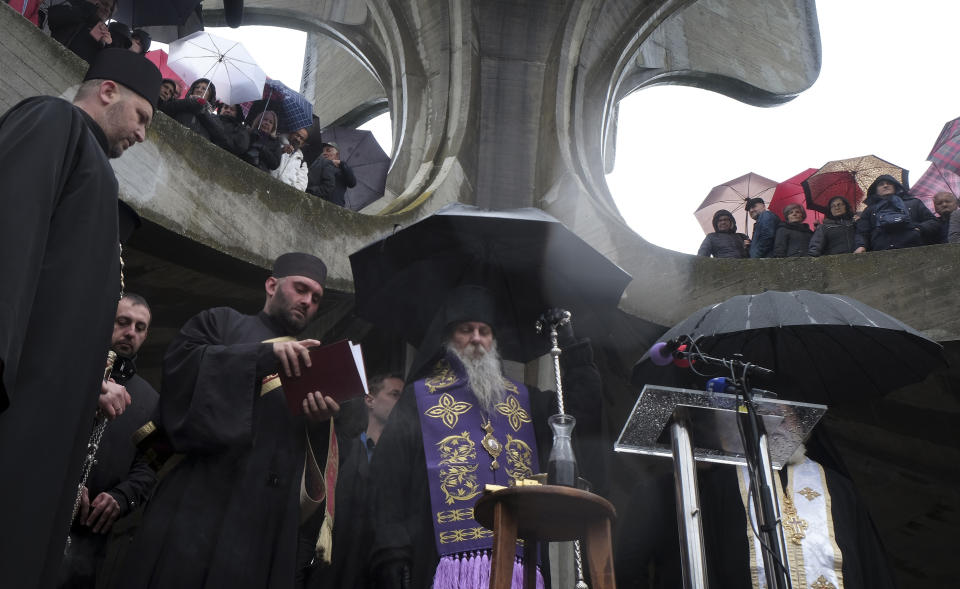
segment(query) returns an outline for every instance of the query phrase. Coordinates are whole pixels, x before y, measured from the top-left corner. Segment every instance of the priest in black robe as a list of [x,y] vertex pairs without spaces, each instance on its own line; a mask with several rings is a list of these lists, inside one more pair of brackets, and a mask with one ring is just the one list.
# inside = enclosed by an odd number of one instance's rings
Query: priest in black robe
[[[444,308],[439,311],[425,342],[434,341],[434,345],[424,344],[414,365],[407,386],[392,413],[375,452],[371,468],[374,491],[374,539],[371,558],[372,573],[377,587],[423,589],[433,586],[441,558],[437,545],[428,468],[421,425],[422,412],[418,405],[417,383],[425,383],[445,361],[455,363],[449,347],[484,347],[487,355],[495,352],[496,314],[492,297],[481,288],[466,285],[454,291]],[[597,481],[601,475],[595,470],[603,461],[591,454],[585,441],[599,438],[601,378],[594,363],[590,340],[574,338],[572,326],[568,324],[560,329],[561,360],[567,411],[577,418],[573,440],[583,477]],[[531,465],[533,473],[546,471],[553,436],[546,419],[558,411],[555,393],[528,386],[530,415],[523,414],[524,421],[532,421],[539,464]],[[459,415],[452,432],[467,430],[466,412]],[[455,505],[472,511],[475,499]],[[504,463],[497,471],[509,470],[505,453],[498,459]],[[503,441],[511,431],[501,429],[497,434]],[[487,462],[483,449],[477,447],[476,455]],[[484,433],[470,430],[476,442]],[[470,515],[463,524],[477,526]],[[511,402],[513,394],[503,391],[504,399]],[[486,472],[489,468],[481,463],[476,472]],[[457,386],[447,371],[446,383]],[[469,404],[479,406],[475,393]],[[470,381],[467,386],[474,391],[477,383]],[[456,557],[452,560],[462,563],[468,559]],[[509,390],[515,383],[504,381]],[[441,386],[436,392],[448,390]]]
[[304,402],[304,415],[292,415],[276,373],[300,374],[301,361],[309,366],[308,346],[319,345],[319,341],[294,339],[317,314],[327,270],[319,259],[308,254],[292,253],[279,256],[265,285],[266,301],[262,312],[249,316],[227,307],[207,309],[186,322],[165,353],[157,424],[177,453],[150,502],[119,576],[118,587],[133,589],[164,588],[252,589],[294,587],[298,525],[320,507],[322,483],[316,485],[316,461],[308,449],[308,436],[324,438],[330,430],[325,421],[339,409],[333,399],[312,392]]
[[111,375],[113,382],[125,387],[131,398],[131,405],[105,429],[97,455],[97,460],[91,471],[81,498],[81,504],[70,531],[70,547],[65,556],[60,589],[93,589],[97,583],[114,523],[130,514],[147,501],[156,483],[156,474],[134,444],[133,437],[136,431],[152,419],[159,397],[157,390],[136,372],[136,355],[147,337],[152,316],[147,300],[135,293],[125,292],[118,305],[110,347],[117,355]]
[[63,552],[87,443],[100,397],[103,412],[114,415],[123,408],[124,398],[100,394],[113,320],[120,293],[118,234],[118,184],[108,160],[141,140],[152,118],[161,76],[155,66],[141,56],[122,50],[104,50],[90,68],[73,104],[59,98],[43,96],[25,99],[0,117],[0,270],[0,472],[0,569],[5,587],[50,587],[55,582]]

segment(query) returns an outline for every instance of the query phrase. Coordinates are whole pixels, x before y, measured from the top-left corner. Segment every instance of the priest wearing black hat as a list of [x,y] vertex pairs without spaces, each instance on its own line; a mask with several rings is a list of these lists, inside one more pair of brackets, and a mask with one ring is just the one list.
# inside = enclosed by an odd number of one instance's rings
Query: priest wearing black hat
[[225,306],[204,311],[188,321],[166,351],[157,424],[182,458],[162,480],[146,510],[143,522],[122,568],[118,587],[229,587],[234,589],[294,586],[295,560],[299,522],[317,510],[323,500],[323,478],[307,440],[322,448],[329,442],[329,428],[324,422],[340,409],[332,399],[314,391],[303,403],[304,416],[291,415],[276,374],[300,374],[301,367],[310,364],[307,348],[320,343],[312,339],[295,340],[317,314],[327,270],[322,261],[306,253],[287,253],[276,259],[272,275],[265,282],[266,299],[262,312],[248,316]]
[[0,323],[0,475],[6,483],[0,486],[0,569],[5,587],[50,587],[62,557],[87,441],[98,405],[110,417],[122,410],[129,397],[99,393],[120,287],[120,265],[118,245],[118,184],[109,160],[141,140],[151,119],[161,77],[155,66],[142,57],[124,50],[103,50],[90,69],[73,103],[46,95],[25,99],[0,117]]

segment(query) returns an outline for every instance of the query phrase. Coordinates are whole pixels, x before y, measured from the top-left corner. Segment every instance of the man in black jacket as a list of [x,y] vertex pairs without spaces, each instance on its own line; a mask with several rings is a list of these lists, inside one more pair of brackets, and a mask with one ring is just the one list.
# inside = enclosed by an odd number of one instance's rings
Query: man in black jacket
[[320,160],[325,160],[332,165],[335,185],[328,195],[320,195],[325,199],[340,206],[346,206],[345,195],[347,189],[356,186],[356,178],[352,170],[345,162],[340,159],[340,153],[338,145],[332,142],[325,142],[320,156],[311,167],[311,174],[313,166],[319,166],[323,171],[319,174],[329,174],[329,166]]

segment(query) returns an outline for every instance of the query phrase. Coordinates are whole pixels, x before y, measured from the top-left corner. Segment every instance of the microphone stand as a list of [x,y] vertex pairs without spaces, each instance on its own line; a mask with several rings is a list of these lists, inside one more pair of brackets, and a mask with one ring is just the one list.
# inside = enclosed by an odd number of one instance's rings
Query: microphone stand
[[[751,482],[751,492],[759,530],[758,534],[761,546],[767,587],[771,589],[792,589],[786,545],[783,534],[765,428],[757,412],[757,404],[748,380],[751,375],[772,376],[774,371],[737,359],[718,358],[695,351],[682,352],[690,361],[727,368],[731,373],[734,385],[739,394],[743,396],[745,413],[737,412],[741,426],[740,431]],[[748,522],[750,518],[749,508],[747,514]]]

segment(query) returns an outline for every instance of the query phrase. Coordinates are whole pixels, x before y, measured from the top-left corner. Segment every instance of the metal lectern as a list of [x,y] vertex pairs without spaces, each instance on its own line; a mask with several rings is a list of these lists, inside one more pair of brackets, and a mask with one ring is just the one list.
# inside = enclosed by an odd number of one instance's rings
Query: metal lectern
[[[734,465],[747,465],[747,458],[741,438],[740,420],[747,414],[741,397],[736,395],[648,385],[643,390],[615,445],[615,451],[673,458],[684,584],[685,589],[707,589],[707,579],[695,461],[703,461]],[[784,545],[771,469],[780,469],[804,441],[826,411],[827,406],[753,396],[764,431],[759,442],[759,467],[763,481],[751,480],[755,503],[760,505],[762,489],[766,489],[774,496],[766,498],[775,506],[779,544]],[[773,565],[764,553],[766,570],[771,571]]]

